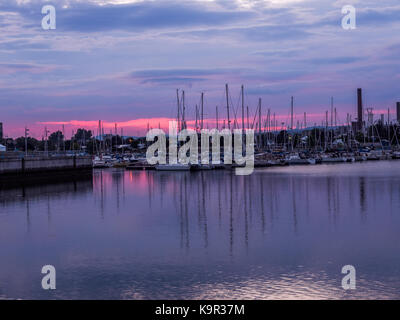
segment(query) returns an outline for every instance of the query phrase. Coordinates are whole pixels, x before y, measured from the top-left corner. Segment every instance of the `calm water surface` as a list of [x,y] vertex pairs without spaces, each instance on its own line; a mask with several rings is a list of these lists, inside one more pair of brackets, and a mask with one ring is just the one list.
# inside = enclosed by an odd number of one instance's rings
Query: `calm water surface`
[[[239,177],[228,171],[216,171],[191,173],[135,172],[114,169],[95,171],[93,180],[15,189],[0,190],[0,298],[43,299],[303,299],[311,298],[332,299],[400,299],[400,162],[382,162],[260,169],[247,177]],[[47,264],[55,265],[57,272],[57,289],[51,292],[41,289],[41,267]],[[355,265],[357,272],[357,289],[351,292],[341,289],[341,267],[348,264]]]

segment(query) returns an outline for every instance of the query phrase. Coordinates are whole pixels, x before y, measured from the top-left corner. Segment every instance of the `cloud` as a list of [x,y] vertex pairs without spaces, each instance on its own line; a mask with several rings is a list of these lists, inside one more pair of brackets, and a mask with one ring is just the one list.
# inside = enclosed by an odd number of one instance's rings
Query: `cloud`
[[165,78],[151,78],[143,80],[142,83],[145,84],[149,83],[156,84],[178,84],[176,85],[183,84],[190,84],[194,82],[199,82],[208,80],[206,79],[198,78],[180,77],[167,77]]
[[[92,3],[73,2],[68,6],[57,6],[57,29],[63,31],[90,32],[100,32],[118,30],[141,32],[148,30],[172,28],[179,28],[211,25],[215,26],[242,20],[254,16],[254,12],[242,10],[223,10],[214,5],[212,6],[206,2],[192,1],[189,4],[182,1],[143,1],[131,4],[107,5],[100,5]],[[25,17],[34,20],[41,16],[39,10],[33,10],[34,6],[32,2],[21,6],[0,5],[3,10],[10,10],[19,13]]]
[[158,69],[138,70],[133,72],[129,74],[128,79],[139,80],[143,84],[158,84],[162,85],[171,84],[182,84],[189,85],[195,82],[202,82],[217,77],[223,78],[233,74],[237,74],[244,71],[240,69],[233,68],[231,69],[225,68],[215,69]]
[[133,77],[139,77],[141,78],[152,77],[179,76],[206,76],[218,74],[224,74],[228,72],[232,72],[232,70],[224,69],[150,69],[146,70],[140,70],[132,72],[131,75]]
[[46,50],[51,48],[49,47],[51,47],[49,43],[38,42],[34,42],[29,40],[12,40],[14,41],[9,41],[1,42],[0,45],[0,50],[14,51],[17,50]]
[[303,61],[307,63],[319,65],[327,65],[346,64],[351,64],[362,61],[366,59],[365,57],[349,56],[345,57],[344,56],[340,57],[321,57],[304,60]]
[[4,74],[8,74],[24,72],[25,73],[27,72],[32,74],[45,73],[49,71],[54,69],[54,66],[44,66],[32,64],[22,63],[0,63],[0,72]]
[[230,39],[235,39],[241,42],[269,42],[304,39],[312,36],[312,32],[308,31],[304,26],[291,26],[259,25],[257,26],[239,27],[218,29],[214,28],[203,30],[176,32],[170,32],[165,34],[174,37],[176,36],[202,39],[218,38],[223,40]]
[[357,27],[361,28],[363,26],[373,26],[377,27],[382,26],[396,22],[400,22],[400,7],[388,7],[380,9],[375,9],[369,8],[364,10],[360,10],[357,14]]

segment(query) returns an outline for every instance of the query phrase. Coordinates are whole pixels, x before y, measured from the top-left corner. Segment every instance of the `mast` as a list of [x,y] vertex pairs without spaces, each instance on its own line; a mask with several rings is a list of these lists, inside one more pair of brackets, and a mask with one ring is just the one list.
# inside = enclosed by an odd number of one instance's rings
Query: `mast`
[[115,148],[116,150],[115,151],[117,152],[118,139],[117,135],[118,135],[117,127],[117,123],[115,123],[115,142],[116,140]]
[[271,127],[270,125],[271,121],[270,116],[271,112],[269,108],[268,110],[267,117],[267,143],[269,142],[270,138],[270,131]]
[[294,105],[294,98],[292,95],[291,100],[291,124],[290,129],[293,130],[293,121]]
[[185,114],[185,91],[183,91],[182,94],[182,110],[183,108],[182,113],[182,128],[185,129],[186,129]]
[[48,135],[49,131],[47,130],[47,126],[45,126],[45,149],[44,147],[45,151],[47,157],[48,155]]
[[387,123],[388,131],[388,136],[389,146],[391,145],[390,140],[391,142],[390,137],[390,110],[388,107],[388,119]]
[[122,148],[122,154],[124,154],[124,138],[123,133],[123,129],[121,126],[120,131],[121,136]]
[[219,125],[218,112],[218,106],[216,106],[216,129],[218,130],[219,129]]
[[273,124],[274,138],[275,146],[277,141],[276,138],[277,140],[277,135],[275,131],[276,131],[277,127],[276,118],[275,111],[273,114]]
[[245,119],[244,104],[244,87],[242,84],[241,88],[242,104],[242,134],[244,134],[245,124],[244,117]]
[[325,144],[325,152],[327,148],[327,140],[328,124],[328,111],[326,111],[326,115],[325,128],[325,138],[324,136]]
[[331,147],[332,147],[333,139],[333,116],[334,112],[333,107],[334,109],[333,104],[333,97],[331,97],[331,124],[330,136],[331,140],[330,138]]
[[195,131],[198,132],[198,106],[196,103],[195,110]]
[[99,120],[98,127],[98,132],[100,141],[99,146],[100,146],[99,149],[100,149],[99,152],[101,155],[102,151],[102,135],[101,124],[101,120]]
[[230,121],[229,106],[229,95],[228,97],[229,93],[228,84],[226,84],[226,101],[227,113],[227,117],[228,127],[230,131]]
[[62,128],[63,142],[63,148],[64,154],[66,150],[65,149],[65,127],[63,123]]
[[177,96],[177,113],[178,129],[178,134],[180,130],[180,104],[179,93],[179,89],[176,90]]
[[258,109],[259,113],[259,147],[261,147],[261,110],[262,100],[263,99],[259,98],[259,105]]
[[247,111],[247,129],[249,129],[249,107],[248,106],[246,107]]
[[29,130],[27,126],[25,126],[25,153],[26,157],[28,155],[28,151],[27,146],[28,146],[27,142]]
[[334,120],[335,118],[334,122],[336,128],[337,125],[337,110],[335,106],[334,111]]
[[201,130],[203,129],[204,113],[203,114],[204,108],[204,94],[202,91],[201,96]]

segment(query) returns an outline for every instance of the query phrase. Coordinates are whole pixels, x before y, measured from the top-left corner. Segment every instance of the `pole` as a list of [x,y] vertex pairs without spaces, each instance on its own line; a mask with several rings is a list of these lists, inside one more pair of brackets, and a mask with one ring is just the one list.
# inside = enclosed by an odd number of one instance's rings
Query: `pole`
[[230,131],[230,121],[229,106],[229,95],[228,97],[229,93],[228,84],[226,84],[226,101],[227,113],[227,117],[228,127]]
[[327,148],[327,139],[328,123],[328,111],[326,111],[326,119],[325,134],[325,138],[324,136],[325,140],[324,138],[325,142],[325,152]]
[[204,112],[203,108],[204,110],[204,94],[202,91],[201,96],[201,130],[203,129],[203,125],[204,115],[203,110]]
[[183,103],[182,108],[182,128],[185,129],[186,129],[185,116],[185,91],[183,91],[182,94],[182,99]]
[[245,124],[244,117],[245,119],[244,104],[244,87],[242,84],[241,88],[242,104],[242,135],[244,134]]
[[176,90],[177,96],[177,113],[178,129],[178,134],[180,130],[180,104],[179,93],[179,89]]
[[247,129],[249,129],[249,107],[248,106],[246,107],[247,111],[246,109],[247,113]]
[[63,141],[63,150],[65,154],[65,127],[63,123],[62,127]]
[[261,110],[262,100],[263,99],[259,98],[259,109],[258,107],[259,111],[259,146],[261,149]]
[[388,135],[389,147],[390,145],[390,140],[391,142],[390,137],[390,110],[388,107],[388,119],[387,123],[388,131]]
[[219,129],[219,125],[218,112],[218,106],[216,106],[216,129],[218,130]]
[[292,95],[291,100],[291,124],[290,129],[293,130],[293,121],[294,105],[294,98]]
[[27,126],[25,126],[25,153],[26,157],[28,155],[28,151],[27,146],[28,146],[27,141],[29,129],[28,130]]

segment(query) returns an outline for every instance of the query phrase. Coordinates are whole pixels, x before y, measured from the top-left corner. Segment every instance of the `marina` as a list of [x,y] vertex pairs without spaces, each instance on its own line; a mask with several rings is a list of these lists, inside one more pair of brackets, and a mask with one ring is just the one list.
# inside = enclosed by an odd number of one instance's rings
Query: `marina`
[[[368,152],[357,152],[353,153],[345,152],[310,154],[298,153],[272,154],[264,153],[259,155],[255,154],[254,168],[263,168],[298,165],[334,164],[348,162],[350,163],[363,161],[396,160],[400,160],[400,153],[396,151],[383,151],[379,150]],[[232,164],[224,165],[222,160],[220,164],[209,164],[205,165],[199,164],[190,164],[185,165],[181,164],[172,165],[168,164],[160,165],[149,165],[146,160],[136,161],[127,160],[122,162],[115,157],[109,156],[107,163],[103,160],[93,160],[93,168],[125,168],[128,170],[148,170],[171,171],[182,171],[215,170],[223,169],[230,170],[236,167]]]
[[[236,106],[231,105],[228,84],[225,88],[226,100],[226,117],[219,128],[221,121],[216,107],[215,127],[212,132],[207,130],[208,137],[204,137],[204,93],[201,94],[201,104],[195,108],[195,125],[190,129],[197,143],[199,156],[206,151],[208,162],[204,162],[201,155],[196,162],[180,163],[182,159],[176,159],[170,164],[159,163],[154,165],[148,164],[145,152],[124,154],[120,152],[121,148],[116,145],[113,149],[112,136],[109,145],[103,138],[95,144],[97,152],[93,162],[93,167],[126,167],[130,170],[157,170],[168,171],[230,169],[238,167],[235,163],[225,163],[222,156],[225,143],[233,144],[234,136],[230,130],[240,130],[244,140],[245,133],[249,130],[254,131],[254,167],[272,167],[286,165],[314,165],[324,163],[335,163],[400,159],[400,144],[399,140],[400,130],[400,103],[396,103],[397,121],[390,121],[390,110],[388,109],[386,122],[383,114],[379,120],[374,120],[373,108],[367,108],[368,119],[364,120],[365,107],[363,103],[362,88],[357,88],[357,116],[354,122],[348,112],[345,123],[339,123],[337,111],[331,97],[331,111],[326,111],[325,120],[319,125],[310,125],[305,111],[303,121],[295,126],[294,97],[290,99],[290,117],[287,123],[283,122],[279,124],[270,108],[263,116],[262,107],[262,102],[260,98],[253,117],[249,113],[249,107],[245,108],[245,91],[242,85],[239,98],[240,104]],[[169,145],[176,149],[183,145],[183,141],[177,142],[181,132],[186,132],[188,128],[186,116],[185,92],[177,90],[177,118],[169,133]],[[207,155],[216,152],[211,145],[218,142],[215,158],[221,161],[216,161]],[[98,134],[104,132],[101,121],[99,121]],[[241,107],[242,118],[238,119],[237,114]],[[232,108],[235,112],[233,121],[230,117],[232,113]],[[146,140],[144,150],[150,144]],[[230,158],[235,159],[234,152]]]

